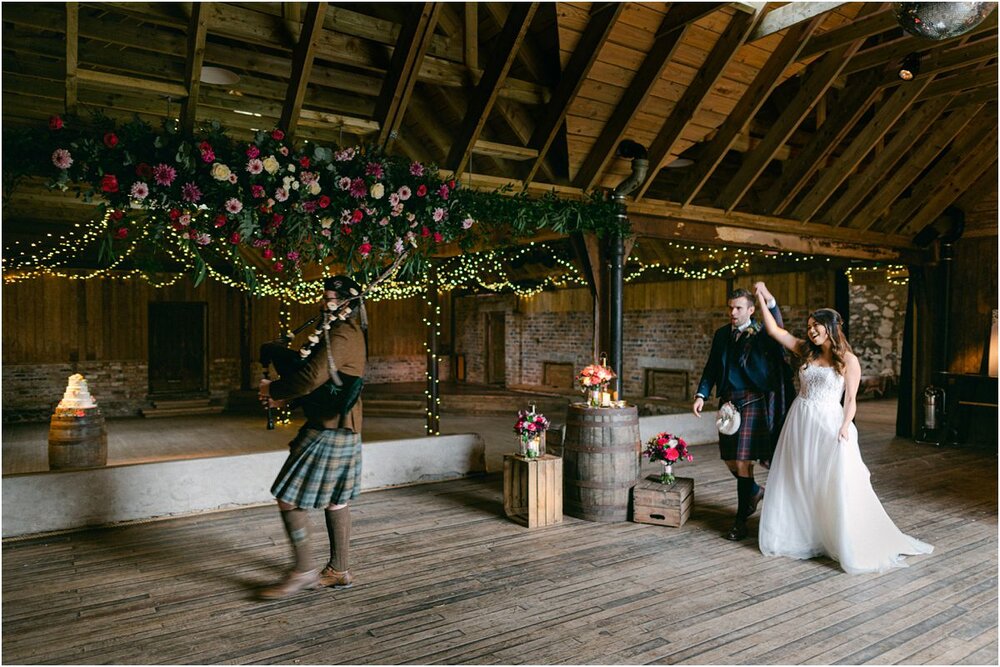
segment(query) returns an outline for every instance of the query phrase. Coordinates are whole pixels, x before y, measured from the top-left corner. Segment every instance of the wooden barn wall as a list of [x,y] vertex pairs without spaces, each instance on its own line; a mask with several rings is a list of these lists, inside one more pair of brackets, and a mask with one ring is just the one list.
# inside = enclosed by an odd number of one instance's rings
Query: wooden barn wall
[[961,239],[955,243],[950,296],[948,359],[948,371],[956,373],[980,373],[981,366],[989,335],[994,312],[997,308],[998,284],[997,278],[998,264],[998,244],[996,236]]

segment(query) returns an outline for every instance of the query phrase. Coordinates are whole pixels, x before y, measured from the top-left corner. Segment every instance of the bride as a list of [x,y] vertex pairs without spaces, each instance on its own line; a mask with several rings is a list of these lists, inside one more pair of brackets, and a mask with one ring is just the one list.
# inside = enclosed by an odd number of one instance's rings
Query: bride
[[[766,307],[760,307],[767,333],[801,359],[800,389],[782,429],[769,475],[765,502],[759,525],[759,548],[764,555],[805,559],[820,555],[832,557],[850,574],[885,571],[893,567],[906,567],[903,555],[931,553],[933,547],[902,533],[889,518],[870,485],[870,474],[860,456],[857,431],[853,423],[861,367],[841,330],[841,317],[834,309],[817,309],[807,320],[807,340],[798,339],[776,323]],[[756,284],[756,296],[763,306],[770,295],[763,283]]]

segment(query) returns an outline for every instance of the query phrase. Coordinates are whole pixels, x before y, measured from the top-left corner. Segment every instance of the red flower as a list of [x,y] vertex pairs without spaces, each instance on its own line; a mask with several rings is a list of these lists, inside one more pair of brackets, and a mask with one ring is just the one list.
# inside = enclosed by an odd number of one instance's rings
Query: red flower
[[310,159],[306,156],[304,156],[299,159],[299,163],[302,168],[307,169],[309,168],[311,164]]
[[360,222],[363,218],[363,212],[359,209],[355,209],[352,214],[351,219],[352,223],[356,223]]
[[443,239],[443,235],[439,232],[434,232],[433,236],[435,243],[440,243]]
[[421,236],[424,237],[429,237],[431,232],[429,228],[425,226],[423,226],[421,232]]
[[284,215],[275,213],[272,218],[272,224],[276,227],[281,225],[284,219]]
[[274,129],[271,134],[271,136],[274,140],[279,141],[283,140],[285,136],[284,132],[279,129]]
[[212,152],[213,149],[210,143],[206,141],[202,141],[199,145],[199,150],[204,153],[205,152]]
[[256,158],[260,155],[260,151],[256,146],[251,144],[247,147],[246,154],[250,159]]
[[171,208],[168,214],[171,221],[175,221],[179,219],[181,215],[181,211],[175,208]]
[[220,213],[216,215],[214,222],[216,228],[224,226],[227,222],[227,218],[225,214]]
[[119,239],[125,239],[128,235],[128,228],[123,226],[118,228],[115,233],[115,237]]
[[274,254],[272,249],[270,248],[265,248],[262,254],[264,259],[268,259],[268,260],[272,258]]
[[116,176],[113,174],[106,174],[101,181],[101,188],[102,192],[110,193],[114,193],[118,192],[118,184]]
[[280,261],[276,261],[273,266],[274,271],[279,272],[283,270],[284,268],[284,264]]
[[326,195],[322,195],[318,200],[318,204],[320,208],[327,208],[331,202],[330,198]]
[[116,209],[110,212],[109,217],[112,221],[120,221],[124,216],[124,212],[120,210]]
[[456,186],[456,181],[452,179],[453,180],[449,180],[448,185],[450,189],[454,190]]
[[239,232],[233,232],[230,237],[229,240],[231,244],[238,244],[240,241],[240,236]]
[[153,177],[153,168],[148,164],[143,162],[137,165],[136,170],[136,175],[143,179],[147,180]]
[[64,123],[60,116],[56,115],[50,117],[48,123],[49,129],[53,131],[63,129]]
[[112,132],[109,132],[104,135],[103,140],[105,146],[112,149],[116,147],[119,142],[119,140],[116,134]]
[[352,228],[348,225],[342,225],[341,229],[343,233],[347,235],[351,234],[352,230]]
[[359,253],[363,256],[368,256],[372,249],[372,245],[366,241],[359,246]]
[[421,197],[425,196],[427,192],[427,187],[422,184],[417,188],[416,192],[417,196]]
[[679,454],[676,448],[667,448],[664,455],[667,460],[672,462],[678,460]]

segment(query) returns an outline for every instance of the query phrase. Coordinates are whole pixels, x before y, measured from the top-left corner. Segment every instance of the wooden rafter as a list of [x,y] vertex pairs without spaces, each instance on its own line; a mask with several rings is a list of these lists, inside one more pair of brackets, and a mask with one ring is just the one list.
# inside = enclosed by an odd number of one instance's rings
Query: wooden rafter
[[613,27],[624,9],[624,3],[604,3],[593,5],[588,23],[573,52],[549,102],[536,125],[527,147],[537,151],[537,158],[529,164],[522,177],[527,183],[533,180],[544,160],[564,121],[570,106],[585,81]]
[[181,128],[188,133],[193,131],[196,120],[200,90],[201,76],[204,59],[207,36],[207,12],[203,11],[203,4],[195,1],[192,5],[189,26],[184,79],[187,90],[187,96],[182,104],[181,117]]
[[449,153],[446,163],[458,176],[463,172],[467,164],[475,143],[479,136],[497,98],[500,86],[506,77],[513,62],[517,51],[526,34],[529,25],[537,9],[538,2],[514,4],[500,35],[497,38],[492,62],[487,68],[475,89],[472,93],[465,118]]
[[949,106],[949,110],[953,110],[968,106],[974,106],[979,105],[985,102],[995,102],[998,98],[998,85],[993,85],[976,89],[954,96]]
[[671,156],[677,141],[707,96],[715,86],[722,74],[737,52],[749,36],[759,15],[737,12],[730,21],[725,30],[702,65],[650,145],[648,155],[650,171],[647,178],[634,195],[636,201],[642,198],[667,160]]
[[945,111],[951,98],[941,97],[924,104],[906,117],[904,123],[894,135],[891,140],[866,166],[863,172],[857,175],[849,182],[847,190],[843,193],[822,217],[822,221],[833,226],[839,226],[843,224],[852,210],[864,204],[872,192],[880,182],[892,173],[898,161],[915,146],[918,140],[937,120]]
[[805,221],[811,219],[868,154],[893,126],[910,108],[932,79],[927,78],[921,80],[915,79],[904,86],[899,86],[877,110],[873,118],[857,135],[845,150],[828,169],[821,171],[817,182],[791,212],[790,217]]
[[[936,164],[921,178],[912,184],[912,196],[897,202],[890,210],[880,228],[894,233],[911,225],[911,221],[916,218],[932,197],[943,184],[948,182],[952,174],[962,170],[979,156],[978,166],[991,163],[996,156],[997,128],[994,120],[992,127],[987,124],[978,124],[970,127],[956,139]],[[982,151],[992,152],[989,161],[983,160]],[[972,180],[978,178],[978,172]]]
[[894,15],[889,9],[889,3],[878,4],[872,3],[874,10],[871,14],[857,18],[852,22],[846,25],[812,37],[799,55],[800,59],[808,59],[825,53],[845,44],[851,43],[859,39],[863,40],[884,32],[897,29],[899,25]]
[[901,165],[879,185],[878,196],[870,198],[848,223],[850,227],[865,231],[872,228],[893,203],[904,191],[972,121],[980,116],[983,105],[958,112],[952,112],[948,117],[931,128],[917,143],[905,162]]
[[715,10],[717,5],[710,3],[694,3],[696,8],[703,8],[702,11],[692,11],[692,7],[683,3],[673,3],[659,25],[653,44],[639,68],[589,152],[574,180],[574,185],[584,190],[590,190],[597,182],[639,110],[659,81],[662,73],[684,37],[691,22]]
[[939,80],[935,79],[934,83],[927,88],[922,96],[923,100],[943,95],[947,95],[996,84],[997,80],[997,69],[995,65],[985,69],[976,70],[947,77]]
[[764,16],[747,41],[753,42],[819,16],[847,4],[843,2],[793,2],[772,10]]
[[810,177],[863,115],[878,93],[879,83],[884,77],[877,73],[871,72],[849,83],[846,95],[832,104],[833,111],[796,158],[785,164],[781,176],[771,188],[763,203],[765,211],[772,215],[782,215]]
[[380,129],[376,140],[378,144],[388,148],[396,136],[414,88],[420,68],[442,8],[442,3],[430,2],[413,6],[413,19],[403,24],[375,107],[375,118],[380,124]]
[[293,52],[291,73],[287,92],[279,123],[291,140],[297,128],[312,69],[313,62],[316,55],[316,44],[323,29],[323,20],[328,4],[327,2],[308,3],[299,37]]
[[924,198],[913,216],[899,232],[904,235],[916,234],[933,222],[961,197],[979,178],[988,173],[996,174],[997,134],[995,129],[987,138],[983,145],[972,152],[966,161],[948,175],[933,194]]
[[715,137],[699,157],[691,172],[681,185],[679,201],[685,205],[690,204],[719,164],[746,123],[754,117],[778,83],[783,72],[795,61],[805,42],[822,21],[822,17],[815,17],[790,28],[723,123]]
[[79,2],[66,2],[65,7],[66,16],[65,55],[65,86],[64,109],[67,114],[73,114],[77,113],[78,93],[77,71],[79,59],[78,55],[79,45]]
[[464,28],[463,52],[465,65],[470,68],[479,69],[478,28],[478,4],[475,2],[466,2],[463,9]]
[[736,175],[732,177],[716,200],[718,206],[728,211],[733,210],[780,149],[806,118],[814,106],[826,93],[852,55],[860,48],[862,41],[858,40],[838,47],[823,56],[803,76],[803,83],[790,103],[786,105],[761,142],[752,151],[744,154],[743,162]]

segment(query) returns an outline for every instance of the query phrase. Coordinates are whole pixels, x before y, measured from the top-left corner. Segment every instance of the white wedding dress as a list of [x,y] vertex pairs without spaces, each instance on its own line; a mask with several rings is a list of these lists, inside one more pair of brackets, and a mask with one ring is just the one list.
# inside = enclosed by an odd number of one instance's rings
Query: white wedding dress
[[759,527],[759,547],[764,555],[806,559],[823,554],[837,560],[845,571],[852,574],[885,571],[893,567],[906,567],[903,555],[931,553],[933,547],[902,533],[886,513],[871,486],[869,471],[861,459],[856,428],[851,423],[849,441],[843,444],[837,439],[845,415],[840,400],[844,391],[844,377],[833,368],[809,365],[800,370],[800,390],[787,415],[770,469]]

